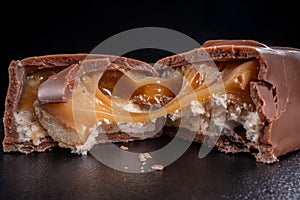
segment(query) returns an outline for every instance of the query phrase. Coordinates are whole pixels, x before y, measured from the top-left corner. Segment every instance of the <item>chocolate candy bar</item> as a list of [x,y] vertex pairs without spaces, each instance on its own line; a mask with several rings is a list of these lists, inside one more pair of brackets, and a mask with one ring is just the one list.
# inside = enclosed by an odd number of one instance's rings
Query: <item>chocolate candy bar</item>
[[[162,125],[164,133],[174,136],[179,128],[187,129],[186,139],[191,139],[189,135],[195,134],[194,141],[201,142],[208,138],[215,147],[224,152],[248,152],[254,155],[257,161],[267,163],[277,162],[279,156],[300,148],[300,138],[297,131],[300,127],[296,120],[299,115],[299,94],[298,89],[300,70],[300,50],[282,47],[269,47],[256,41],[246,40],[212,40],[204,43],[201,48],[161,59],[153,67],[142,62],[130,59],[99,55],[89,59],[74,61],[74,55],[34,58],[44,65],[34,65],[31,58],[25,68],[24,61],[12,62],[10,69],[10,86],[8,92],[4,122],[5,128],[4,150],[25,152],[42,151],[56,143],[61,147],[71,148],[73,152],[84,154],[95,144],[109,141],[118,142],[157,137],[161,135]],[[34,80],[34,96],[27,92]],[[27,71],[22,76],[16,75],[18,71]],[[16,87],[12,86],[22,80]],[[35,133],[36,129],[44,131]],[[49,144],[45,148],[46,140]]]

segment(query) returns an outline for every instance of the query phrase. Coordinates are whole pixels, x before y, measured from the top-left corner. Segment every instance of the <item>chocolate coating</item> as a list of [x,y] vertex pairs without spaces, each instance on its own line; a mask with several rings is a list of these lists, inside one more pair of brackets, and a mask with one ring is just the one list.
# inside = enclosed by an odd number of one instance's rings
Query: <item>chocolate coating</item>
[[[298,120],[300,117],[300,78],[300,49],[294,49],[284,48],[278,47],[272,48],[261,46],[246,47],[242,45],[236,45],[234,40],[230,45],[234,45],[231,51],[231,55],[241,56],[247,58],[254,55],[259,61],[261,65],[258,78],[261,81],[257,83],[253,83],[251,90],[254,101],[261,116],[268,122],[260,142],[270,146],[273,152],[276,157],[298,149],[300,148],[300,134],[299,136],[300,125]],[[225,49],[231,47],[223,45],[217,47]]]

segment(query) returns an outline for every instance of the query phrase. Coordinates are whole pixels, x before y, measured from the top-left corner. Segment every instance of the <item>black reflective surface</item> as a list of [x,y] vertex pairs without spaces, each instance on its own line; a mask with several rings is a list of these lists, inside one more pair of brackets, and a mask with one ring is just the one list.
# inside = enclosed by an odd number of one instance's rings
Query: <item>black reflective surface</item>
[[[161,171],[138,174],[127,173],[114,170],[106,166],[90,155],[82,156],[72,154],[66,149],[56,149],[42,153],[23,154],[17,153],[3,153],[1,148],[0,187],[3,199],[300,199],[300,152],[295,152],[281,158],[280,162],[270,165],[258,163],[252,157],[245,154],[228,155],[214,150],[202,159],[198,159],[199,144],[192,144],[182,157]],[[127,144],[130,148],[141,151],[146,148],[155,149],[159,142],[166,143],[170,138],[163,137],[159,139]]]

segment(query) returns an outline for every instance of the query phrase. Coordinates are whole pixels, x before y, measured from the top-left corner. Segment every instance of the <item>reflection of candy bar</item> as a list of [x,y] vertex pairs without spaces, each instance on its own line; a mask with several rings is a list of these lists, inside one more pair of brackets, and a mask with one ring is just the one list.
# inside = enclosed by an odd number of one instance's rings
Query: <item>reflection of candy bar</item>
[[[163,125],[163,131],[174,137],[179,127],[191,133],[196,133],[194,140],[200,142],[207,141],[223,152],[251,152],[259,162],[271,163],[277,161],[277,157],[300,148],[300,138],[297,133],[300,126],[296,119],[300,117],[299,110],[300,97],[297,88],[300,81],[299,76],[300,53],[297,49],[277,47],[271,48],[254,41],[244,40],[214,40],[205,42],[203,47],[189,52],[164,58],[156,63],[154,67],[139,61],[111,56],[92,56],[83,62],[85,55],[55,56],[32,58],[12,63],[10,67],[10,86],[8,92],[4,122],[5,128],[4,151],[42,151],[52,146],[56,142],[62,147],[70,148],[77,153],[86,153],[94,144],[109,141],[115,142],[142,139],[159,136]],[[185,137],[190,139],[190,134]]]

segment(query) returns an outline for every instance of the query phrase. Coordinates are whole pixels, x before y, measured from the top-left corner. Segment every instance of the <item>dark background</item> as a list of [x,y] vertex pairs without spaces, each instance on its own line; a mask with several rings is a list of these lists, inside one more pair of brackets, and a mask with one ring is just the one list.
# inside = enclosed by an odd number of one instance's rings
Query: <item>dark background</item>
[[[299,33],[299,11],[295,1],[217,1],[213,0],[203,1],[189,1],[185,0],[163,1],[148,0],[142,1],[114,1],[109,1],[8,1],[1,4],[1,30],[0,61],[1,67],[0,104],[1,118],[4,110],[4,101],[8,84],[7,68],[11,60],[16,60],[31,56],[65,53],[82,53],[89,52],[102,41],[118,33],[134,28],[150,26],[168,28],[181,32],[193,38],[201,44],[210,39],[251,39],[259,41],[268,45],[285,46],[300,48]],[[193,145],[187,153],[166,171],[147,175],[136,175],[119,173],[102,165],[91,157],[81,158],[74,155],[70,155],[68,150],[55,150],[46,154],[32,154],[27,156],[16,154],[3,154],[1,149],[1,183],[0,187],[4,198],[10,199],[23,197],[27,199],[38,198],[73,199],[111,197],[115,199],[129,198],[148,199],[146,198],[196,199],[217,198],[238,199],[243,198],[254,199],[278,198],[282,199],[299,198],[300,178],[300,154],[294,153],[285,156],[280,163],[273,165],[267,165],[256,163],[252,157],[245,155],[227,155],[214,151],[202,161],[196,157],[199,146]],[[146,52],[137,58],[152,62],[165,54],[161,52],[156,54]]]
[[210,39],[250,39],[257,40],[268,45],[278,45],[296,47],[300,48],[299,31],[299,11],[295,1],[262,1],[258,0],[246,1],[235,0],[231,1],[202,0],[194,1],[181,0],[167,1],[150,0],[138,1],[118,1],[110,0],[100,1],[8,1],[1,4],[1,54],[0,58],[1,70],[1,104],[3,109],[3,103],[8,81],[7,70],[10,61],[38,55],[63,53],[76,53],[89,52],[102,41],[118,33],[134,28],[150,26],[169,28],[186,34],[201,44]]

